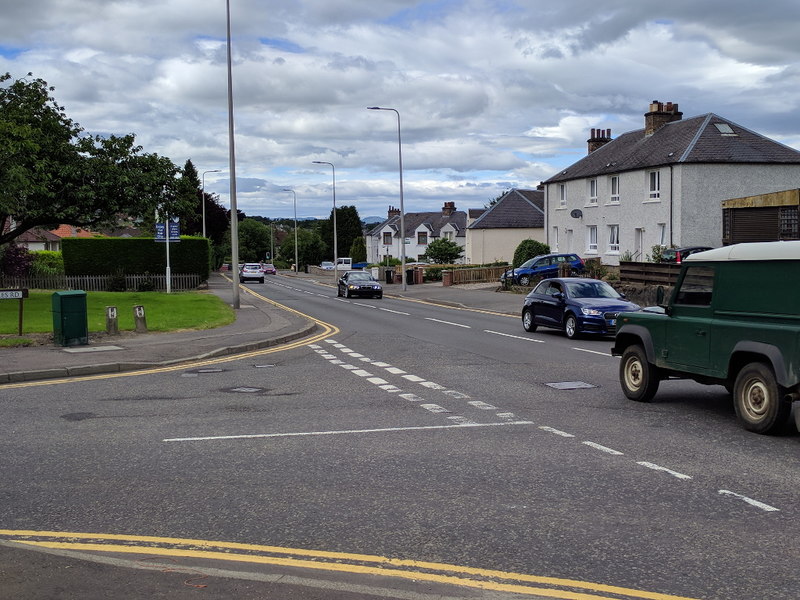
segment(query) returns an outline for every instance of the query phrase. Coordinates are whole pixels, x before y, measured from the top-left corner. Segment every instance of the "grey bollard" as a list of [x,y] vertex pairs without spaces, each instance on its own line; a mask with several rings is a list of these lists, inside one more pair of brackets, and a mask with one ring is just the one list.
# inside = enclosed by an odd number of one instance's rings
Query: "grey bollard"
[[117,308],[114,306],[106,306],[106,331],[108,335],[119,335]]
[[147,333],[147,327],[144,307],[140,305],[135,305],[133,308],[134,315],[135,331],[137,333]]

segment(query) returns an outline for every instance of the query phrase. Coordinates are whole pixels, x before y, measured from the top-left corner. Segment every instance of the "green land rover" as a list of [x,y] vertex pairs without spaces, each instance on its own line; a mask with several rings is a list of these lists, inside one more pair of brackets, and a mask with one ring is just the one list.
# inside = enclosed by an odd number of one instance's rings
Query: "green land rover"
[[746,429],[760,433],[775,433],[781,429],[791,413],[792,402],[800,400],[800,241],[737,244],[691,255],[684,261],[675,288],[665,305],[659,298],[663,312],[647,311],[621,314],[612,354],[621,357],[619,377],[623,392],[629,399],[646,402],[653,398],[662,379],[692,379],[700,383],[724,385],[733,396],[737,417]]

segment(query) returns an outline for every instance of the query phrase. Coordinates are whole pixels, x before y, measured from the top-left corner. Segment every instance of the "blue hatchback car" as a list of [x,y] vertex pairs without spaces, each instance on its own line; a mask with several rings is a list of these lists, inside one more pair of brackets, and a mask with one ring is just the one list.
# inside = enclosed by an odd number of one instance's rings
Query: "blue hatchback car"
[[569,262],[571,274],[581,274],[584,270],[584,261],[577,254],[565,253],[556,253],[552,254],[540,255],[526,261],[519,267],[505,271],[500,277],[501,282],[511,281],[511,283],[527,287],[533,281],[538,278],[557,277],[559,273],[559,266]]
[[582,333],[605,335],[615,334],[618,315],[622,312],[635,312],[642,309],[636,304],[627,301],[610,285],[603,281],[585,278],[555,278],[541,281],[526,297],[522,311],[522,321],[524,329],[529,332],[534,332],[540,326],[562,329],[571,340]]

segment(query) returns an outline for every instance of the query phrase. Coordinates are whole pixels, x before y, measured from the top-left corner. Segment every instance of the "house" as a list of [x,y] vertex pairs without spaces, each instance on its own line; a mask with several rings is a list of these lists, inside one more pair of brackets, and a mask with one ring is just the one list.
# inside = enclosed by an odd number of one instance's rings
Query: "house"
[[30,251],[60,251],[61,247],[61,237],[49,231],[39,228],[34,228],[24,232],[15,238],[14,243],[20,246],[23,246]]
[[[400,209],[389,207],[387,220],[371,230],[366,236],[367,261],[371,263],[379,263],[387,258],[401,258],[401,242],[405,239],[405,253],[407,262],[414,262],[424,255],[429,243],[437,239],[447,239],[456,243],[464,250],[466,243],[466,226],[467,216],[465,212],[456,210],[455,202],[445,202],[441,210],[436,212],[411,212],[404,215],[405,235],[400,232]],[[457,262],[464,262],[463,258]]]
[[512,189],[499,198],[496,203],[491,206],[467,226],[466,253],[467,262],[475,264],[485,264],[497,261],[512,262],[515,250],[522,241],[528,239],[545,242],[546,238],[545,230],[544,193],[543,189],[537,190]]
[[653,101],[645,115],[645,127],[611,139],[611,130],[593,129],[588,142],[588,155],[549,179],[545,183],[547,241],[553,252],[577,252],[584,258],[601,257],[604,263],[614,265],[623,256],[643,261],[653,246],[721,245],[723,236],[721,201],[728,199],[775,192],[800,187],[800,152],[712,113],[684,119],[676,104]]
[[800,231],[798,215],[800,207],[800,188],[767,194],[763,194],[740,198],[729,199],[722,202],[723,229],[722,242],[726,245],[744,242],[754,242],[788,240],[800,240]]

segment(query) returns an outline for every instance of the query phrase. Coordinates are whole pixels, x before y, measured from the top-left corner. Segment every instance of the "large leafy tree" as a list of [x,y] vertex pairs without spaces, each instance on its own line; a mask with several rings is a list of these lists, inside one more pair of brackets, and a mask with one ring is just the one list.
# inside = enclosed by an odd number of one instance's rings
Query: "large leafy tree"
[[265,260],[266,255],[271,252],[272,239],[271,237],[272,233],[269,227],[253,219],[245,218],[239,224],[238,230],[239,236],[239,255],[241,260],[247,262],[256,262]]
[[428,246],[425,255],[432,262],[438,264],[451,264],[456,260],[462,256],[463,252],[462,248],[455,242],[443,238],[439,238],[431,242]]
[[86,135],[78,124],[71,120],[52,95],[53,90],[43,79],[20,79],[10,82],[11,75],[0,75],[0,245],[10,241],[33,227],[66,224],[90,228],[114,225],[122,215],[136,217],[152,215],[158,206],[172,213],[180,210],[177,168],[168,158],[142,152],[142,147],[135,145],[135,135],[101,137]]
[[[355,206],[344,206],[336,208],[337,242],[337,248],[339,256],[345,256],[351,247],[354,240],[358,237],[363,236],[363,230],[361,220]],[[319,221],[319,235],[328,247],[329,251],[329,257],[332,258],[333,254],[333,209],[332,209],[328,220]]]
[[[297,242],[298,240],[298,261],[299,259],[298,271],[307,265],[318,265],[325,259],[326,253],[326,247],[320,236],[315,232],[304,229],[298,229]],[[293,233],[287,235],[281,245],[279,254],[282,259],[289,263],[293,263],[295,254],[294,247],[295,237]]]

